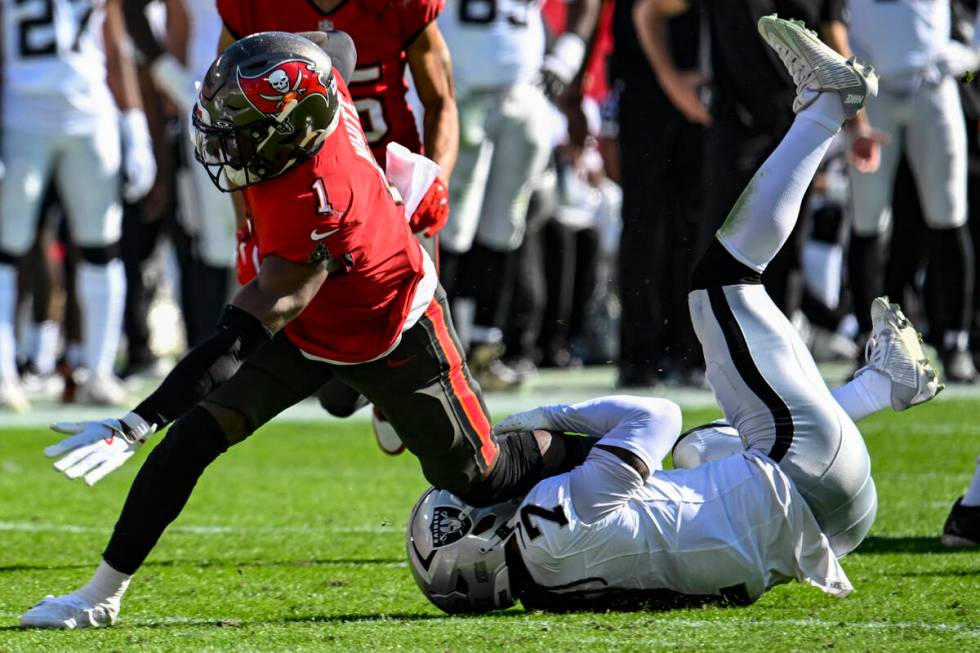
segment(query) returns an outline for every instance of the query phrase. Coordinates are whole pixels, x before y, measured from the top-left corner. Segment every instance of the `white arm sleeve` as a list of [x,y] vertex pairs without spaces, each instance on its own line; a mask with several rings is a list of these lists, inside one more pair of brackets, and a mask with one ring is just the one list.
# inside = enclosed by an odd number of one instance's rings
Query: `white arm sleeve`
[[651,472],[662,468],[662,461],[680,433],[681,413],[677,404],[665,399],[613,396],[565,406],[547,407],[550,422],[562,430],[603,436],[597,446],[593,448],[584,464],[570,472],[570,490],[573,504],[578,517],[587,523],[593,523],[619,508],[644,484],[644,480],[634,468],[609,451],[602,449],[599,445],[615,446],[627,450],[641,459]]

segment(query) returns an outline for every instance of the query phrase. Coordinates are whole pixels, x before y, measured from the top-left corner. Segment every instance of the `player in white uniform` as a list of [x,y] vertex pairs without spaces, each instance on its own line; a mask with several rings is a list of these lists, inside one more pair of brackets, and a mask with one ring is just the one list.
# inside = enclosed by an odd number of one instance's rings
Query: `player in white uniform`
[[[934,335],[948,380],[970,382],[977,376],[968,349],[968,326],[971,313],[974,255],[968,230],[966,198],[967,176],[966,136],[956,78],[980,66],[977,50],[951,40],[950,2],[943,0],[848,0],[851,44],[856,55],[874,66],[881,79],[880,96],[867,110],[870,126],[888,138],[881,148],[880,166],[873,172],[851,171],[854,217],[851,251],[851,278],[857,307],[880,293],[883,285],[881,240],[890,227],[895,172],[904,151],[915,177],[926,224],[930,230],[930,267],[940,279],[942,324],[934,325]],[[859,148],[869,142],[859,135],[854,144]],[[859,320],[865,332],[869,327],[865,320]]]
[[154,182],[155,166],[145,117],[140,107],[134,69],[121,47],[125,37],[119,0],[29,0],[3,3],[3,131],[2,158],[7,167],[0,191],[0,405],[22,410],[29,406],[20,388],[14,365],[14,308],[16,292],[16,265],[34,240],[43,196],[49,183],[54,182],[67,215],[73,243],[79,247],[81,256],[77,277],[77,291],[83,313],[84,364],[91,374],[79,397],[97,403],[120,403],[127,399],[112,370],[121,331],[125,279],[118,250],[121,227],[120,184],[127,200],[140,200]]
[[[878,299],[872,307],[875,326],[868,366],[832,395],[791,324],[764,291],[760,274],[791,233],[806,189],[833,137],[875,91],[874,73],[835,54],[800,24],[767,17],[760,20],[759,31],[784,62],[798,84],[797,117],[786,136],[752,180],[696,270],[689,299],[694,325],[704,350],[708,379],[738,439],[723,434],[701,440],[708,449],[686,459],[697,467],[662,472],[661,462],[677,439],[681,421],[679,408],[666,400],[614,397],[573,405],[540,408],[505,419],[496,430],[533,430],[540,443],[554,430],[602,436],[581,467],[538,483],[522,502],[475,510],[444,494],[428,492],[416,506],[409,524],[409,559],[418,584],[435,604],[451,613],[507,607],[516,595],[528,607],[564,609],[639,606],[642,600],[661,608],[709,600],[748,604],[774,585],[796,579],[841,596],[852,588],[837,559],[859,545],[874,520],[877,503],[866,447],[853,421],[890,405],[899,410],[932,398],[939,388],[912,328],[894,305]],[[718,444],[732,455],[718,459]]]
[[[184,62],[163,49],[151,32],[142,9],[149,0],[138,0],[127,4],[127,24],[147,60],[155,82],[180,109],[185,117],[189,115],[197,96],[195,83],[202,79],[214,59],[215,47],[222,29],[222,23],[213,0],[167,0],[167,12],[179,18],[179,23],[186,31],[186,52],[182,53]],[[178,172],[178,189],[184,226],[195,239],[196,253],[208,267],[221,269],[226,277],[234,262],[235,250],[235,221],[234,210],[230,196],[217,190],[201,166],[188,164]],[[186,160],[193,161],[192,141],[185,138]]]
[[[578,72],[584,59],[586,41],[594,26],[598,12],[598,0],[569,0],[567,28],[546,52],[544,27],[540,10],[541,0],[448,0],[437,22],[452,53],[460,127],[459,155],[450,182],[451,218],[440,235],[441,276],[451,301],[458,296],[472,298],[476,305],[472,328],[458,317],[461,335],[476,345],[500,341],[495,317],[501,287],[507,285],[508,260],[523,240],[527,210],[535,178],[544,171],[550,153],[553,116],[546,94],[553,100]],[[479,360],[470,360],[480,378]]]

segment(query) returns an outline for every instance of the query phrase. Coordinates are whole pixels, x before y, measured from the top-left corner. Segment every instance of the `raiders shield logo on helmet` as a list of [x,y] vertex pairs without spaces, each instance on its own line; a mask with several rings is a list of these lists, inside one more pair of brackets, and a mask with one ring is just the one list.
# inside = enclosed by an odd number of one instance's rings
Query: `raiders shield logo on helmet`
[[238,83],[245,97],[257,110],[267,115],[274,116],[279,113],[292,102],[298,103],[312,96],[320,95],[327,102],[328,89],[321,74],[313,63],[305,60],[292,60],[278,64],[274,67],[253,77],[244,77],[239,70]]
[[434,509],[430,528],[433,541],[433,546],[437,548],[449,545],[463,538],[469,531],[472,525],[468,516],[462,514],[460,510],[452,507],[438,507]]

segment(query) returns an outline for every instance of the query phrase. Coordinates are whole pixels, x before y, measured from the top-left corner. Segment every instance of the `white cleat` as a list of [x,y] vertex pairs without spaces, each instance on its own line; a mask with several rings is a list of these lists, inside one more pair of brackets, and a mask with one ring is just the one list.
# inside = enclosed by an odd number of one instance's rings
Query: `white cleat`
[[377,443],[384,453],[391,455],[399,455],[405,450],[405,446],[400,437],[394,428],[376,408],[372,407],[372,424]]
[[839,93],[847,118],[853,118],[869,98],[877,95],[878,77],[872,68],[858,62],[853,58],[847,59],[822,42],[814,31],[807,29],[802,21],[780,19],[774,15],[761,17],[758,23],[759,33],[778,55],[790,73],[798,89],[792,110],[797,113],[811,104],[821,91]]
[[99,406],[116,407],[126,407],[130,402],[130,396],[118,378],[110,375],[99,375],[88,378],[79,388],[75,399],[77,403]]
[[18,381],[6,379],[0,380],[0,410],[10,410],[16,412],[25,412],[30,410],[31,406],[25,394],[21,385]]
[[887,297],[877,297],[871,305],[872,331],[866,347],[867,365],[856,373],[870,368],[886,375],[891,381],[891,403],[894,410],[901,411],[931,399],[944,389],[944,385],[940,383],[936,372],[928,360],[922,347],[922,337],[903,313],[898,304],[890,303]]
[[47,628],[68,629],[102,627],[110,626],[114,623],[119,612],[119,604],[115,602],[105,602],[93,605],[74,593],[57,597],[50,595],[26,612],[21,618],[20,628]]

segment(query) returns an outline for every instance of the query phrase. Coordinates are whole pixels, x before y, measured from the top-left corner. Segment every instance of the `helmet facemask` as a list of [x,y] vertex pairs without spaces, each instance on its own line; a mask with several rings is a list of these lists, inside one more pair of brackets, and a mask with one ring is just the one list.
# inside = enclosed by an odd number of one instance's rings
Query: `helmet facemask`
[[206,76],[192,116],[195,144],[195,158],[204,166],[215,185],[222,191],[237,190],[280,175],[312,158],[339,121],[340,98],[329,55],[313,42],[296,34],[269,32],[252,35],[236,42],[213,63]]
[[325,129],[315,130],[306,125],[283,135],[280,122],[272,119],[262,119],[240,126],[232,126],[226,123],[219,126],[210,123],[206,110],[198,103],[192,116],[195,146],[195,158],[204,167],[215,186],[225,192],[235,191],[281,174],[311,158],[336,126],[339,118],[339,112],[335,113],[331,124]]

